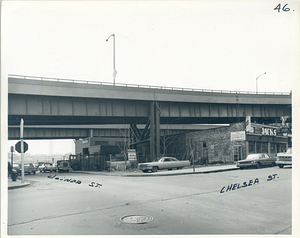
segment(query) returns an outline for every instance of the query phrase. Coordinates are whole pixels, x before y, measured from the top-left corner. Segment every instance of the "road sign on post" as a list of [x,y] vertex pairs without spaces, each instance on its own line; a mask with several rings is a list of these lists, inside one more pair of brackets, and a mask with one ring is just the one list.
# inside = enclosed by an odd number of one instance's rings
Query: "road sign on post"
[[[15,145],[15,149],[18,153],[22,153],[21,148],[21,141],[18,141]],[[24,154],[28,149],[28,144],[24,141],[23,140],[24,146],[24,152],[23,150]]]

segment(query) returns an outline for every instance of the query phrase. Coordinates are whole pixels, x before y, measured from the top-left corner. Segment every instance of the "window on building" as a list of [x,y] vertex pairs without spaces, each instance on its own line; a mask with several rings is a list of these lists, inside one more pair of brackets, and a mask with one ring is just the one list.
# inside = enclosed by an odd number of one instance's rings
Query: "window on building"
[[260,142],[256,142],[256,153],[261,153],[261,143]]
[[273,153],[277,153],[276,150],[276,144],[275,143],[271,143],[270,146],[270,152]]
[[268,143],[264,142],[262,143],[261,144],[261,153],[268,153]]
[[255,153],[255,142],[253,141],[249,141],[249,154]]

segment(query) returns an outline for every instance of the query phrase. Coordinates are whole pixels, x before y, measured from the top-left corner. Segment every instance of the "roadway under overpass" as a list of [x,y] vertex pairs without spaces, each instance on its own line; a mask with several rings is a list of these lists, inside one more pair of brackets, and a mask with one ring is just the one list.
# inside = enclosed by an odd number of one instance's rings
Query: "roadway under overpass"
[[[163,125],[219,124],[226,124],[244,120],[246,115],[250,115],[253,121],[266,124],[279,121],[282,116],[291,117],[291,93],[260,93],[225,91],[170,88],[136,85],[124,85],[63,79],[40,78],[10,75],[8,79],[8,125],[10,139],[15,133],[16,128],[20,123],[22,117],[25,123],[25,136],[28,129],[27,134],[40,139],[52,137],[57,138],[64,129],[65,134],[75,135],[77,130],[80,136],[85,135],[82,131],[93,125],[129,125],[134,133],[136,140],[143,140],[149,137],[151,154],[155,157],[159,153],[160,131]],[[143,124],[144,128],[140,130],[137,125]],[[98,133],[95,127],[92,133]]]

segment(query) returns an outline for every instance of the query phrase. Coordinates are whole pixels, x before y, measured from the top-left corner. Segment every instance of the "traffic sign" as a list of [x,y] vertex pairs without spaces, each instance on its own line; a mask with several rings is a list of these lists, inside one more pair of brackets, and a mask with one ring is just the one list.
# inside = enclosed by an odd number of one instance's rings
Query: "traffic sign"
[[[18,141],[15,145],[15,150],[19,153],[21,153],[21,141]],[[28,149],[28,144],[24,141],[23,140],[24,148],[24,154]]]

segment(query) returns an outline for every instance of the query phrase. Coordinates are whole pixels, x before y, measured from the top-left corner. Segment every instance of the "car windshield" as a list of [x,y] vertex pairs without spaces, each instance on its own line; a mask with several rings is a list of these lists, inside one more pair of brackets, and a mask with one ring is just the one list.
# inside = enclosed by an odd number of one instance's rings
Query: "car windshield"
[[259,159],[261,156],[261,154],[250,154],[252,155],[248,155],[246,159],[248,160],[249,159]]
[[159,157],[155,159],[151,162],[157,162],[163,158],[164,157]]

